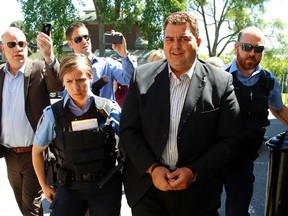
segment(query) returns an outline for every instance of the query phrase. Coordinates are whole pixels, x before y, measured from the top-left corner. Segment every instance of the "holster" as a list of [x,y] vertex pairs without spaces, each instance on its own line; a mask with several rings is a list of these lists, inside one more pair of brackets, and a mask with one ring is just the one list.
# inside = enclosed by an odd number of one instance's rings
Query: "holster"
[[60,167],[57,170],[57,183],[61,186],[69,186],[71,182],[71,176],[70,178],[71,172],[68,170],[64,169]]
[[45,164],[44,162],[45,168],[46,182],[51,186],[56,187],[55,182],[56,184],[57,164],[56,159],[54,154],[52,153],[50,149],[53,146],[49,146],[49,147],[45,149]]

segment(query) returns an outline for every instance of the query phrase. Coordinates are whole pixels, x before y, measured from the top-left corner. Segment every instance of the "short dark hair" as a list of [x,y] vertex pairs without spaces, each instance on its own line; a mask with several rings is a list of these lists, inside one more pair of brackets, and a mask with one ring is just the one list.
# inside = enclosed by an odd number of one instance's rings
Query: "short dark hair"
[[65,35],[66,33],[66,40],[70,40],[71,38],[72,32],[76,29],[80,28],[84,28],[87,29],[88,32],[88,28],[84,25],[86,24],[79,22],[75,22],[71,24],[67,29]]
[[197,19],[192,15],[184,11],[179,11],[181,12],[176,12],[169,15],[166,19],[164,26],[164,32],[168,24],[170,24],[179,25],[188,23],[190,26],[192,34],[194,35],[197,40],[199,36],[199,31]]

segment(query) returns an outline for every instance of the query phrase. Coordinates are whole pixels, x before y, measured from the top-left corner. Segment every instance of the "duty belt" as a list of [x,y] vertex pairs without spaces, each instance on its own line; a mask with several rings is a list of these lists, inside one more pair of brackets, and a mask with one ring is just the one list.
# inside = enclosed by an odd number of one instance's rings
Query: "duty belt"
[[100,171],[98,172],[82,173],[72,173],[71,178],[72,181],[83,182],[93,182],[101,180],[105,174],[105,172],[104,171]]

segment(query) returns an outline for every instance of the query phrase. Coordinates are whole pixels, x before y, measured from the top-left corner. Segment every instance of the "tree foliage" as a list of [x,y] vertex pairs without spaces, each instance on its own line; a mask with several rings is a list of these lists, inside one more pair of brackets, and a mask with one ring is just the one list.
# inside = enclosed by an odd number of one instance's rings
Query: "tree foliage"
[[79,18],[78,12],[71,0],[16,0],[21,3],[22,7],[22,11],[24,16],[24,32],[26,33],[27,39],[30,43],[35,45],[34,47],[36,48],[35,41],[37,34],[40,30],[43,22],[51,22],[52,26],[52,38],[58,54],[62,54],[63,43],[66,39],[65,38],[65,32],[66,28],[71,22]]
[[103,39],[104,30],[105,24],[112,24],[117,30],[122,31],[125,35],[126,31],[131,30],[132,25],[140,14],[140,7],[137,7],[141,4],[141,0],[124,0],[126,1],[118,0],[93,0],[98,25],[99,33],[98,31],[100,56],[103,56],[104,54],[105,45],[102,43]]
[[103,41],[104,25],[107,24],[111,24],[118,29],[117,30],[121,31],[125,34],[131,33],[131,28],[132,24],[136,24],[140,27],[141,33],[142,38],[148,40],[148,48],[162,47],[161,33],[162,35],[163,19],[169,14],[176,11],[182,10],[186,8],[186,0],[172,0],[168,1],[164,0],[99,0],[93,0],[94,5],[99,29],[98,35],[99,39],[99,45],[100,55],[103,55],[104,49],[104,44],[100,42]]
[[172,0],[168,1],[164,0],[146,0],[144,5],[143,6],[143,11],[141,15],[141,18],[138,23],[140,27],[142,35],[144,39],[148,40],[148,48],[155,48],[162,47],[163,41],[162,43],[163,29],[163,24],[167,16],[173,12],[182,11],[186,9],[186,0]]
[[195,16],[203,23],[203,27],[205,30],[205,34],[207,41],[207,47],[209,56],[220,56],[223,52],[229,43],[235,41],[235,38],[239,32],[242,28],[249,25],[253,25],[257,24],[260,28],[264,26],[264,22],[262,18],[263,13],[265,12],[264,7],[264,3],[270,0],[249,0],[245,1],[239,0],[194,0],[189,2],[189,9],[192,13],[196,13]]
[[[240,30],[244,27],[250,25],[255,25],[260,28],[265,30],[269,46],[262,60],[261,65],[268,70],[272,71],[277,77],[288,74],[285,69],[288,68],[288,44],[287,37],[284,33],[285,24],[279,20],[263,20],[263,15],[265,12],[265,3],[270,0],[249,0],[245,1],[239,0],[139,0],[92,0],[94,4],[97,21],[99,28],[99,41],[100,55],[104,55],[105,47],[103,43],[104,24],[110,24],[116,29],[127,35],[131,33],[131,26],[136,23],[140,28],[142,38],[148,41],[148,49],[163,47],[163,24],[165,19],[170,13],[178,11],[186,10],[192,13],[199,21],[200,28],[204,28],[207,41],[208,56],[220,56],[226,64],[230,63],[234,57],[234,52],[232,51],[223,55],[224,51],[231,42],[234,42]],[[34,41],[37,33],[41,28],[42,23],[48,21],[52,22],[53,31],[52,33],[53,41],[57,49],[58,53],[61,53],[63,43],[65,40],[65,31],[67,26],[72,22],[78,20],[78,13],[73,3],[85,5],[87,1],[79,0],[16,0],[22,4],[22,11],[24,15],[24,28],[28,41]],[[19,27],[22,23],[13,23]]]

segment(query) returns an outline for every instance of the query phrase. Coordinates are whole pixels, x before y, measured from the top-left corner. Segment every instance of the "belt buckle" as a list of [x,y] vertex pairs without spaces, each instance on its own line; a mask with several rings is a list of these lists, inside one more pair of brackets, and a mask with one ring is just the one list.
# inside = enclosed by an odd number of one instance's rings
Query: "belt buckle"
[[19,146],[18,148],[16,148],[13,150],[17,153],[22,153],[23,152],[21,148],[20,150]]

